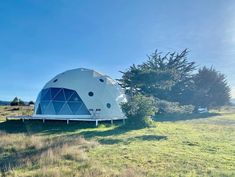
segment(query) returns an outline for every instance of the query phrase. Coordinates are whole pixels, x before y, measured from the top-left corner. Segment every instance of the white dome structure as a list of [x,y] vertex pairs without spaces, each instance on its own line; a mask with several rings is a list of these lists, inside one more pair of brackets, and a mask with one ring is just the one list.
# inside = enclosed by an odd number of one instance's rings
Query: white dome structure
[[123,90],[116,81],[107,76],[90,69],[79,68],[77,69],[69,70],[57,75],[46,84],[43,88],[39,94],[35,104],[35,108],[33,118],[38,119],[74,120],[109,120],[126,119],[120,107],[120,103],[126,102],[126,97]]

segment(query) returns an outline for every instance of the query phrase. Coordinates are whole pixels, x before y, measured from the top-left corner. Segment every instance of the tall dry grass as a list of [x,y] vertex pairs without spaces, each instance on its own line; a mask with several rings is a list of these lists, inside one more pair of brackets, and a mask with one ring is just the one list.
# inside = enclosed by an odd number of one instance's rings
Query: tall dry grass
[[[21,174],[17,173],[18,169],[25,168],[29,169],[33,172],[29,176],[56,176],[54,177],[63,176],[67,173],[69,174],[74,173],[70,170],[79,171],[80,166],[90,167],[91,162],[85,153],[99,144],[93,141],[86,141],[83,137],[75,135],[61,136],[56,137],[46,138],[39,136],[30,135],[22,134],[8,134],[0,131],[0,167],[2,176],[21,176]],[[26,174],[22,174],[23,177]]]

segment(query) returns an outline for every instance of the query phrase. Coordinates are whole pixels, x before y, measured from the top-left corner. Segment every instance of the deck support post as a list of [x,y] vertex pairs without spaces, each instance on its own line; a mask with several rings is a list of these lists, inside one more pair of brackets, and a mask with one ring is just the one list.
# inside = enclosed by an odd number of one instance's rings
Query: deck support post
[[24,122],[24,118],[22,118],[22,122]]
[[98,120],[96,118],[96,128],[98,125]]
[[125,119],[123,119],[123,123],[125,126]]
[[43,119],[43,123],[45,123],[45,119]]
[[113,125],[113,119],[111,119],[111,125]]
[[67,119],[67,126],[69,123],[69,119]]

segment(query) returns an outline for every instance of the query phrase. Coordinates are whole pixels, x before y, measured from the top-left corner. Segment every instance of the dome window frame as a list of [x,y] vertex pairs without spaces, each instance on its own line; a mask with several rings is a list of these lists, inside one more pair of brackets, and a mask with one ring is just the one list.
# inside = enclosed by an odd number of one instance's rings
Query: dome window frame
[[106,106],[109,110],[112,106],[111,103],[107,103]]
[[57,79],[55,79],[54,78],[53,83],[55,83],[59,80]]
[[104,79],[100,78],[99,81],[103,83],[104,83]]
[[88,91],[88,96],[93,97],[94,95],[94,94],[91,90],[89,93]]

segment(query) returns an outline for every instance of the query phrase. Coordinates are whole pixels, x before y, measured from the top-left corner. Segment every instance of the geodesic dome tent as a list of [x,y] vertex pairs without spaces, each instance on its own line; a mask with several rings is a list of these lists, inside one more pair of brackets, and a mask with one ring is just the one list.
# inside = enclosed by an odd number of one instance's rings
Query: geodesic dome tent
[[126,102],[126,97],[122,89],[117,82],[112,79],[108,76],[102,74],[90,69],[78,68],[61,73],[56,76],[45,85],[41,91],[38,96],[35,104],[35,108],[33,118],[58,119],[83,120],[90,119],[88,120],[97,119],[104,119],[108,120],[123,119],[125,118],[119,103]]

